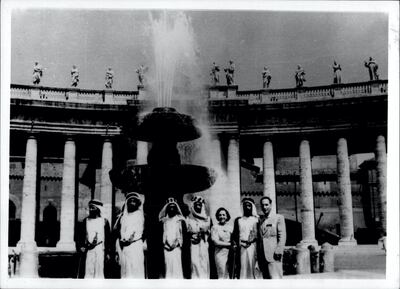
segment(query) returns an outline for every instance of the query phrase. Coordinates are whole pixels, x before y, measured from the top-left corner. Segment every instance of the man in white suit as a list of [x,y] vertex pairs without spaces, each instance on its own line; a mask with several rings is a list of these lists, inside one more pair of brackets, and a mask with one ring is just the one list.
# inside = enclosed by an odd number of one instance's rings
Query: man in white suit
[[263,277],[269,279],[281,279],[283,275],[283,271],[282,262],[283,252],[286,240],[286,230],[284,217],[272,211],[272,200],[268,197],[263,197],[260,201],[261,207],[263,214],[260,218],[258,227],[259,239],[259,261],[261,269],[263,272]]

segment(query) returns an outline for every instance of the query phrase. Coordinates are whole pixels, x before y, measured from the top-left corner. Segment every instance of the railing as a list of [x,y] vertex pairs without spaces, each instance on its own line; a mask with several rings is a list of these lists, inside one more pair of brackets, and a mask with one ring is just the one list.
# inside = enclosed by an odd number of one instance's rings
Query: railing
[[[351,98],[378,95],[387,95],[387,88],[388,80],[379,80],[377,81],[354,83],[350,83],[335,85],[297,88],[287,89],[272,89],[264,90],[242,91],[236,91],[236,95],[230,97],[233,98],[248,99],[249,104],[257,104],[280,103],[294,102],[313,101],[336,99]],[[214,94],[210,92],[210,99],[212,99]],[[224,99],[231,99],[228,96]],[[223,95],[220,91],[219,95]],[[212,92],[213,88],[210,89]]]
[[97,104],[125,105],[129,102],[140,99],[144,92],[142,91],[124,91],[102,90],[94,90],[70,88],[64,88],[48,87],[28,85],[11,84],[11,88],[10,93],[11,99],[28,99],[61,102],[84,103]]
[[[225,86],[211,87],[209,90],[209,100],[215,100],[240,99],[248,101],[249,104],[260,104],[283,103],[326,100],[335,99],[351,98],[378,95],[387,95],[387,80],[380,80],[375,81],[322,86],[283,89],[277,89],[238,91],[238,86]],[[78,103],[99,104],[125,105],[137,100],[145,99],[144,90],[132,91],[93,90],[70,88],[61,88],[27,85],[11,84],[11,99],[28,99]]]
[[[21,268],[21,247],[8,247],[8,276],[11,278],[20,278]],[[76,250],[66,250],[60,249],[56,247],[37,247],[35,250],[35,255],[42,256],[56,255],[61,256],[69,255],[72,256],[77,254]],[[69,272],[71,268],[66,268],[66,272]],[[73,276],[68,277],[76,277],[76,273],[74,273]],[[38,262],[43,262],[41,257]],[[39,268],[44,264],[39,263]]]

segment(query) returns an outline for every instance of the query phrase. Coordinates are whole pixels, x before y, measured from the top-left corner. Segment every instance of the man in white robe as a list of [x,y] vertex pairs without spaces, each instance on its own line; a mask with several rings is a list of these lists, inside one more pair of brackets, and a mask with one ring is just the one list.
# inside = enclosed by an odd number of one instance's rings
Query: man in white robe
[[203,198],[198,196],[192,198],[192,201],[190,207],[190,215],[186,218],[187,230],[190,237],[191,244],[190,248],[191,256],[191,279],[210,279],[210,267],[208,246],[208,241],[210,234],[211,221],[210,217],[206,214],[205,207],[205,202]]
[[143,238],[144,224],[144,216],[143,212],[140,208],[141,203],[142,203],[140,195],[137,193],[132,192],[126,194],[126,200],[121,214],[118,218],[114,228],[117,232],[118,238],[116,244],[116,249],[119,257],[119,261],[121,268],[121,278],[136,278],[145,279],[144,244]]
[[159,219],[163,225],[163,240],[164,250],[165,272],[165,278],[183,279],[182,256],[183,237],[186,230],[185,222],[180,208],[177,202],[174,198],[168,198],[167,202],[160,212]]
[[84,245],[80,249],[82,253],[86,253],[85,264],[85,273],[84,278],[104,278],[104,268],[105,260],[109,258],[109,248],[105,245],[109,243],[110,232],[110,228],[108,220],[102,217],[102,213],[103,203],[97,200],[91,200],[89,203],[89,216],[84,219],[85,229],[86,235]]
[[236,276],[241,279],[255,279],[262,278],[260,270],[257,261],[257,234],[258,216],[255,205],[253,200],[249,198],[245,198],[242,200],[243,210],[243,216],[236,219],[234,224],[233,241],[237,249],[237,256],[235,264]]

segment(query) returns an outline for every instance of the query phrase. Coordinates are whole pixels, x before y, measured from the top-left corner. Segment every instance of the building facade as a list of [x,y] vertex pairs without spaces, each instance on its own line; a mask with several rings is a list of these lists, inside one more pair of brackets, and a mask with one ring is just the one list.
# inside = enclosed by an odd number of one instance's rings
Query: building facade
[[[216,183],[206,192],[200,192],[207,198],[209,211],[212,216],[219,207],[224,206],[231,212],[233,218],[241,214],[240,201],[244,196],[254,198],[257,202],[263,195],[274,199],[274,209],[286,217],[288,232],[287,246],[299,243],[316,245],[328,241],[338,246],[376,243],[379,237],[386,234],[386,150],[388,93],[386,80],[367,82],[287,89],[240,91],[237,86],[212,86],[198,99],[193,98],[185,101],[178,97],[171,104],[180,111],[194,116],[203,130],[203,137],[195,143],[182,145],[180,152],[185,161],[206,165],[215,169],[218,174]],[[146,163],[149,144],[135,140],[135,127],[140,116],[155,105],[143,88],[136,91],[88,90],[11,84],[10,140],[9,225],[9,251],[22,252],[19,271],[25,276],[45,276],[31,259],[59,254],[74,254],[81,221],[87,214],[87,202],[92,198],[100,199],[104,203],[107,216],[113,223],[125,197],[110,183],[109,170],[124,167],[127,161],[132,160],[138,164]]]

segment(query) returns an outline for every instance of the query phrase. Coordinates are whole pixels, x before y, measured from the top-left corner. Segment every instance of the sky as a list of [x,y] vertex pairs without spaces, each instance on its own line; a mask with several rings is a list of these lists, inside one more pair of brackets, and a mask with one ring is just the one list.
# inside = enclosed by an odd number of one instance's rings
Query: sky
[[[335,59],[342,67],[342,83],[369,81],[368,72],[364,65],[364,61],[371,56],[378,62],[380,79],[388,79],[388,16],[383,13],[257,11],[191,11],[185,10],[185,14],[189,19],[194,41],[195,58],[193,62],[199,72],[197,82],[203,85],[211,84],[209,75],[213,60],[222,68],[226,67],[231,59],[236,63],[235,80],[240,90],[256,90],[262,87],[261,72],[264,66],[269,66],[272,74],[271,88],[291,88],[295,86],[294,72],[299,64],[303,67],[306,73],[306,86],[329,85],[333,80],[332,64]],[[154,67],[153,41],[151,36],[148,10],[113,10],[21,9],[13,11],[11,21],[11,83],[20,84],[31,84],[33,64],[36,59],[46,68],[41,84],[45,86],[70,87],[70,71],[73,64],[77,65],[80,72],[79,88],[92,89],[104,89],[105,68],[111,66],[115,73],[114,90],[137,90],[138,80],[135,71],[142,63],[148,66],[150,76]],[[222,84],[226,83],[224,75],[220,74]]]

